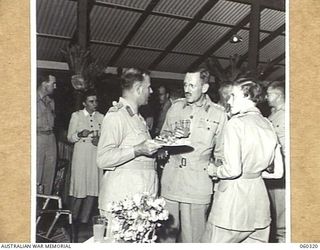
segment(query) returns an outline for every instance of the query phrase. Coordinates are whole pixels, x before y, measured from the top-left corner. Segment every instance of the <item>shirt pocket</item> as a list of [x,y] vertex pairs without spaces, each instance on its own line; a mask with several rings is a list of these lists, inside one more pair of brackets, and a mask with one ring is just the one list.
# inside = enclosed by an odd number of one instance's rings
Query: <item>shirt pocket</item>
[[217,133],[219,122],[214,120],[208,119],[200,119],[200,120],[197,126],[197,131],[196,133],[199,140],[207,143],[212,141]]

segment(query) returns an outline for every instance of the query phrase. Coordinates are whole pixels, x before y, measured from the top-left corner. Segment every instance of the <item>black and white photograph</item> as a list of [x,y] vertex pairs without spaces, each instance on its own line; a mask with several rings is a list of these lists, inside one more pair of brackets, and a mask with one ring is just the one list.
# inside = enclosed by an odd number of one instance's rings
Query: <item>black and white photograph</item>
[[32,182],[33,218],[32,241],[39,243],[181,243],[290,243],[290,217],[289,114],[288,1],[282,0],[35,0],[31,2],[34,14],[33,24],[35,81],[31,84],[34,123],[33,130],[35,163],[32,169]]

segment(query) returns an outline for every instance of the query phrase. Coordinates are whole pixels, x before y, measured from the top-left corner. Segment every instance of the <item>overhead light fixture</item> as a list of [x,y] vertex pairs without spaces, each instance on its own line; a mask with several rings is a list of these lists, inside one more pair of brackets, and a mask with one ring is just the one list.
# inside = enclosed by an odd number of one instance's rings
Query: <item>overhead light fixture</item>
[[243,41],[243,38],[240,36],[236,34],[237,35],[233,35],[230,40],[230,43],[238,43]]

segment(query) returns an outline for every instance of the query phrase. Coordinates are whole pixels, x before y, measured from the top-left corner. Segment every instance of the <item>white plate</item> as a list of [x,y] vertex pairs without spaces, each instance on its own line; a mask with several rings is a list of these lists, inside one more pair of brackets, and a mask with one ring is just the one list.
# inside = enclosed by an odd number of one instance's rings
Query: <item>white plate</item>
[[183,139],[179,139],[172,143],[169,143],[163,142],[159,140],[152,140],[157,144],[158,144],[162,146],[170,147],[183,146],[190,146],[191,142],[189,140]]

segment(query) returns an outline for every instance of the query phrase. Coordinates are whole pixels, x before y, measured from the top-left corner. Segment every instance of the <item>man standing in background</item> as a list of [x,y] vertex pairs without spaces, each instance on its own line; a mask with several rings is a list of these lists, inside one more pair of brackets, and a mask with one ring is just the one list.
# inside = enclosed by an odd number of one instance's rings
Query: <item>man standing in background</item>
[[56,84],[56,80],[55,76],[49,75],[44,75],[38,77],[37,92],[37,175],[37,183],[40,193],[48,194],[52,194],[53,184],[55,175],[57,156],[57,151],[56,140],[53,129],[54,129],[55,107],[54,100],[49,96],[53,94]]
[[[270,180],[266,181],[266,182],[271,200],[272,210],[272,221],[271,240],[281,243],[285,243],[285,233],[286,229],[285,222],[285,174],[284,177],[278,180]],[[269,104],[272,109],[269,118],[274,128],[279,140],[282,149],[281,151],[284,159],[286,154],[285,139],[285,86],[284,82],[275,81],[270,84],[267,89],[267,99]]]

